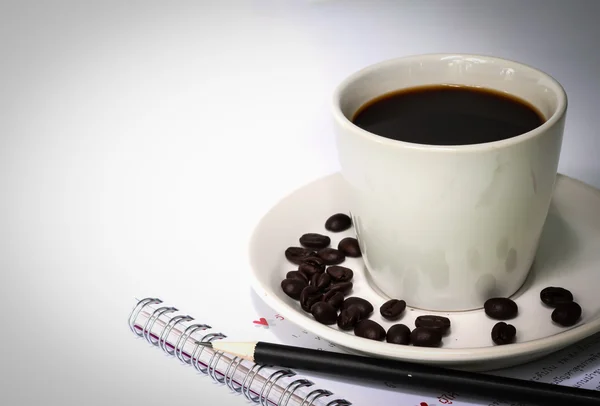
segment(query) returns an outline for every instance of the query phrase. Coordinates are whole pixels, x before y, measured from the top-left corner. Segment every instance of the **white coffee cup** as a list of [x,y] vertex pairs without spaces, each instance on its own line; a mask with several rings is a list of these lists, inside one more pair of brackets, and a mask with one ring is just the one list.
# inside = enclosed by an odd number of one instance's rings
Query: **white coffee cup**
[[[409,306],[436,311],[455,311],[481,308],[487,299],[493,297],[510,297],[522,286],[534,261],[540,235],[549,209],[559,162],[567,104],[567,97],[561,85],[550,76],[534,68],[513,61],[482,55],[430,54],[398,58],[373,65],[355,73],[342,82],[334,92],[333,109],[337,146],[342,175],[349,187],[349,207],[368,273],[375,285],[387,296],[405,300]],[[453,146],[424,145],[393,140],[365,131],[352,123],[353,114],[366,102],[391,91],[429,84],[451,84],[482,87],[509,93],[529,102],[541,112],[546,120],[542,125],[522,135],[490,143]]]

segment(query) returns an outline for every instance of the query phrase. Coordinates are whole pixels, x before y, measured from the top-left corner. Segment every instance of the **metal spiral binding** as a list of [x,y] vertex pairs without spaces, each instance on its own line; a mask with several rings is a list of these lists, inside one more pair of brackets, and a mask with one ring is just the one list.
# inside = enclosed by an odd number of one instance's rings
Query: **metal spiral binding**
[[326,404],[325,406],[348,406],[352,405],[352,403],[344,399],[336,399]]
[[[297,379],[288,384],[288,385],[283,392],[280,397],[277,403],[278,406],[287,406],[294,392],[302,387],[309,387],[315,384],[309,380],[303,379]],[[282,402],[285,398],[285,403]],[[287,399],[286,397],[287,394]]]
[[[200,330],[212,329],[210,325],[202,324],[193,324],[185,328],[173,347],[169,344],[168,339],[173,329],[179,324],[195,320],[190,316],[178,315],[170,318],[158,334],[152,334],[154,325],[161,316],[178,311],[177,308],[164,306],[154,309],[142,328],[135,323],[139,315],[146,306],[164,303],[159,298],[146,298],[139,301],[131,312],[128,321],[129,326],[133,333],[161,349],[168,355],[175,356],[183,363],[194,366],[196,370],[211,377],[214,381],[227,386],[234,392],[241,393],[250,401],[263,406],[268,406],[270,402],[269,396],[279,379],[293,377],[296,373],[288,369],[278,369],[271,373],[259,390],[252,390],[252,385],[261,370],[271,366],[256,364],[252,365],[245,374],[241,384],[233,380],[238,368],[245,360],[236,356],[230,361],[224,374],[217,375],[217,367],[224,354],[222,351],[214,351],[206,367],[202,367],[200,359],[205,347],[198,343],[207,342],[227,337],[221,333],[213,333],[205,334],[199,341],[195,341],[196,346],[190,355],[184,353],[185,346],[194,333]],[[314,383],[306,379],[296,379],[289,383],[280,396],[276,404],[278,406],[287,406],[294,395],[300,388],[313,386]],[[332,395],[332,392],[322,389],[315,389],[306,394],[301,402],[300,406],[314,406],[316,399]],[[347,406],[352,405],[349,401],[342,399],[334,399],[325,406]],[[154,337],[158,337],[157,341]]]
[[[259,396],[253,397],[250,392],[251,387],[254,380],[257,375],[263,368],[267,367],[266,365],[254,364],[246,374],[242,383],[242,392],[245,397],[249,400],[257,404]],[[245,383],[248,381],[248,384]]]
[[162,331],[158,341],[160,348],[164,351],[170,355],[174,355],[174,351],[170,351],[166,346],[167,340],[173,328],[178,324],[182,322],[185,322],[193,320],[193,318],[189,316],[183,316],[179,315],[174,317],[170,320]]
[[206,375],[208,374],[208,366],[204,368],[200,366],[200,357],[205,348],[198,343],[205,342],[210,342],[216,339],[226,338],[225,334],[219,333],[209,333],[204,336],[200,341],[196,341],[196,346],[192,354],[192,364],[196,370]]
[[[238,368],[241,364],[243,359],[237,356],[236,355],[230,363],[225,373],[225,383],[233,392],[240,393],[243,388],[240,386],[236,388],[234,384],[233,378]],[[231,374],[229,374],[230,369],[231,370]]]
[[268,398],[271,391],[274,386],[279,379],[286,377],[291,377],[297,375],[293,371],[286,369],[281,369],[276,371],[271,374],[261,390],[259,397],[260,405],[263,406],[268,406]]
[[204,324],[194,324],[186,328],[186,329],[179,338],[175,346],[175,355],[184,363],[189,365],[192,361],[191,356],[188,361],[183,354],[183,349],[187,343],[191,335],[195,332],[199,330],[203,330],[212,328],[211,326]]
[[162,303],[162,300],[155,298],[146,298],[139,301],[132,311],[129,318],[129,326],[133,333],[141,337],[142,337],[143,331],[140,333],[137,332],[135,328],[135,321],[139,315],[141,311],[145,306],[153,304],[158,304]]
[[174,312],[179,310],[173,307],[161,307],[156,309],[151,316],[147,321],[142,331],[143,335],[149,343],[153,345],[157,345],[159,341],[154,342],[151,335],[152,328],[159,317],[165,314]]
[[[221,358],[224,353],[221,351],[215,351],[212,356],[208,362],[208,374],[215,382],[220,383],[224,383],[224,378],[218,378],[216,374],[216,368]],[[214,364],[213,362],[214,359]]]
[[[321,397],[327,396],[331,396],[332,392],[322,389],[317,389],[308,393],[302,401],[300,406],[312,406],[317,399]],[[309,400],[311,396],[313,396],[313,397],[309,404],[308,401]]]

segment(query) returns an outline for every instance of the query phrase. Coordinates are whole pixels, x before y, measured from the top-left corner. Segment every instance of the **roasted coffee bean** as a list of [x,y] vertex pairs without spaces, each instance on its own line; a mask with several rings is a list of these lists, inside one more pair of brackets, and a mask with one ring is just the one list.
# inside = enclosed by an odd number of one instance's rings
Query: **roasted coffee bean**
[[286,274],[286,278],[296,279],[304,281],[307,285],[309,281],[305,274],[298,271],[291,271]]
[[331,281],[331,277],[326,273],[322,273],[320,274],[315,274],[311,279],[311,285],[314,286],[321,291],[322,291],[330,285]]
[[488,299],[484,304],[484,308],[485,312],[490,318],[498,320],[506,320],[511,319],[517,316],[518,312],[518,306],[512,299],[499,297]]
[[386,336],[386,341],[389,343],[407,345],[410,343],[411,333],[409,327],[403,324],[395,324],[388,329]]
[[317,252],[317,256],[323,260],[326,265],[336,265],[344,262],[345,258],[344,254],[340,251],[336,249],[332,248],[323,248]]
[[299,247],[290,247],[285,250],[285,257],[291,262],[295,264],[300,265],[303,261],[305,259],[312,256],[314,256],[317,254],[312,250],[307,248]]
[[338,250],[340,250],[345,256],[350,257],[361,257],[361,252],[360,247],[357,239],[352,237],[346,237],[339,242],[338,246]]
[[354,329],[354,334],[357,336],[373,340],[382,341],[386,336],[386,332],[384,328],[376,322],[372,320],[367,319],[359,321],[355,326]]
[[350,228],[352,224],[352,219],[346,214],[342,213],[338,213],[331,216],[326,220],[325,224],[325,228],[330,231],[335,232],[339,232],[344,231]]
[[498,345],[503,345],[511,343],[514,341],[516,334],[516,329],[513,325],[503,322],[499,322],[495,324],[491,331],[491,337],[493,342]]
[[339,310],[344,300],[344,295],[343,293],[338,291],[333,290],[328,292],[323,296],[322,300],[328,303],[333,306],[336,310]]
[[317,249],[321,249],[329,246],[331,242],[330,237],[321,234],[315,233],[308,233],[302,235],[299,240],[300,244],[304,247]]
[[327,291],[325,292],[334,291],[338,291],[345,295],[346,295],[351,291],[353,286],[352,282],[339,282],[337,283],[333,283],[328,286],[325,290]]
[[365,299],[359,297],[353,296],[355,297],[349,297],[345,299],[341,306],[341,310],[347,309],[351,307],[357,307],[361,314],[361,319],[369,318],[374,309],[371,303]]
[[403,300],[391,299],[384,303],[380,308],[380,314],[386,319],[391,321],[396,320],[401,316],[404,311],[406,307],[406,302]]
[[346,282],[352,280],[353,276],[353,271],[349,268],[341,266],[335,265],[334,266],[330,266],[325,270],[331,277],[333,281],[340,282]]
[[316,273],[311,276],[309,284],[311,286],[316,286],[318,279],[319,276],[323,274]]
[[321,292],[317,288],[313,286],[306,286],[301,292],[299,299],[301,307],[305,312],[310,312],[312,305],[321,300],[323,296]]
[[554,322],[562,326],[568,327],[576,324],[582,314],[582,310],[579,304],[575,302],[571,302],[558,305],[552,313],[551,317]]
[[362,319],[360,309],[356,307],[350,307],[341,311],[338,317],[337,322],[338,327],[343,330],[349,330],[353,329],[356,324]]
[[414,346],[425,347],[436,347],[440,345],[442,338],[442,334],[440,329],[423,327],[416,327],[411,333],[410,340]]
[[319,273],[324,273],[326,266],[324,261],[318,257],[312,256],[304,259],[299,265],[298,271],[302,272],[310,279],[314,274]]
[[570,291],[561,287],[547,287],[540,292],[540,298],[543,303],[551,307],[556,307],[561,304],[568,303],[572,302],[574,298]]
[[415,321],[415,326],[418,327],[428,328],[438,330],[443,334],[447,332],[451,325],[450,321],[447,317],[432,315],[424,315],[422,316],[418,316]]
[[337,320],[337,312],[334,307],[327,303],[322,301],[319,301],[312,305],[310,311],[317,322],[328,325],[335,324]]
[[296,300],[300,299],[301,294],[303,290],[307,285],[304,281],[297,279],[289,278],[285,278],[281,283],[281,287],[284,292],[290,297]]

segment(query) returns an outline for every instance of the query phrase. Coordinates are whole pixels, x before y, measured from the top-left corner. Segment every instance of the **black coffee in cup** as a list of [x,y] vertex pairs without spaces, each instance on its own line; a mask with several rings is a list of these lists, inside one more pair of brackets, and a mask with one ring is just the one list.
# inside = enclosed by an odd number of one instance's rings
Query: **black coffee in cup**
[[352,122],[359,127],[374,134],[391,139],[412,143],[434,145],[461,145],[487,143],[506,139],[520,135],[532,130],[544,123],[545,118],[536,108],[529,103],[512,95],[489,89],[465,86],[447,85],[432,85],[409,88],[382,95],[364,104],[354,115]]

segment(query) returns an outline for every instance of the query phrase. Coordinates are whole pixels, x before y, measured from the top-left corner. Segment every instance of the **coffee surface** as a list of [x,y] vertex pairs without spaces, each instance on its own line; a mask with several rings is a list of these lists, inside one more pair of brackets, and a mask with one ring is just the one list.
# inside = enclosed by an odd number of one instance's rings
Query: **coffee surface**
[[435,85],[404,89],[383,95],[364,104],[352,118],[352,122],[359,127],[374,134],[391,139],[419,144],[438,145],[458,145],[477,144],[497,141],[517,136],[534,129],[544,123],[545,119],[539,111],[526,101],[494,90],[463,86]]

